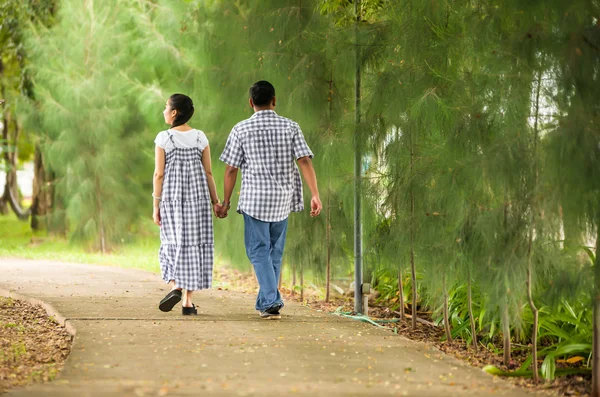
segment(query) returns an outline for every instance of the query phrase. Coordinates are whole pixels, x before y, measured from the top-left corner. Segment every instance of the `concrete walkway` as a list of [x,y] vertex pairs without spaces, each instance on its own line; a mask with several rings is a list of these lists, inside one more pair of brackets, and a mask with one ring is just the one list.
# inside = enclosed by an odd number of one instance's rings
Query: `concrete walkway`
[[203,395],[234,396],[279,396],[284,395],[339,396],[526,396],[530,394],[424,345],[362,323],[312,311],[293,303],[287,303],[280,321],[262,321],[254,310],[254,297],[246,294],[214,290],[199,292],[193,300],[200,310],[197,318],[181,317],[180,304],[170,313],[161,313],[156,306],[168,289],[156,274],[110,267],[0,258],[0,293],[6,295],[11,292],[41,299],[59,311],[76,330],[74,346],[60,377],[52,383],[13,390],[6,395],[15,397],[46,396],[198,396]]

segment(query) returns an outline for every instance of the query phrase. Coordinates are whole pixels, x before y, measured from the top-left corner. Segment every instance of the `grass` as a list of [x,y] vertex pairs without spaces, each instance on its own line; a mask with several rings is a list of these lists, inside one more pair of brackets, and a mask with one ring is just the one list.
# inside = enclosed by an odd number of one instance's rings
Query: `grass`
[[[8,216],[0,216],[0,258],[17,258],[39,260],[45,260],[114,266],[118,267],[140,269],[160,274],[160,267],[158,261],[158,250],[160,246],[159,229],[149,220],[144,221],[136,234],[132,234],[126,242],[114,248],[112,252],[104,254],[85,247],[82,243],[72,242],[62,237],[49,235],[45,232],[33,232],[27,221],[20,221],[12,214]],[[250,292],[254,292],[256,288],[250,265],[246,261],[236,264],[216,253],[215,258],[215,273],[213,277],[213,287],[240,290]],[[284,266],[284,286],[292,279],[290,266]],[[308,293],[311,277],[310,274],[305,274],[305,293]],[[295,289],[299,292],[300,287],[296,285]],[[324,295],[322,290],[320,295]]]
[[157,255],[160,244],[158,230],[152,223],[144,224],[143,229],[148,231],[131,237],[129,241],[117,247],[111,253],[103,254],[87,248],[83,245],[71,242],[64,238],[49,235],[45,232],[33,232],[30,228],[29,223],[25,221],[20,221],[12,214],[8,216],[0,216],[0,257],[7,257],[42,260],[51,260],[91,264],[97,264],[140,269],[153,272],[160,272]]
[[44,364],[40,370],[33,371],[29,376],[28,381],[32,383],[34,382],[53,381],[58,376],[59,371],[55,363],[50,363],[48,364]]
[[27,353],[26,347],[23,342],[14,342],[16,343],[11,343],[9,348],[5,348],[4,350],[0,352],[0,366],[4,363],[17,363],[20,357]]
[[26,345],[22,342],[17,342],[12,345],[13,359],[15,362],[23,355],[27,353]]

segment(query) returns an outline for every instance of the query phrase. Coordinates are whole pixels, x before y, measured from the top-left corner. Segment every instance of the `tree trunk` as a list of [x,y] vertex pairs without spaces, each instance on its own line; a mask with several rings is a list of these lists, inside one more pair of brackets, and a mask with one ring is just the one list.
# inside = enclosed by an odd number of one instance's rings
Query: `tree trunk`
[[533,236],[535,229],[536,219],[535,215],[537,210],[536,201],[538,172],[537,155],[537,151],[539,112],[539,100],[540,96],[542,72],[540,70],[538,78],[536,93],[536,110],[534,128],[533,156],[534,166],[534,171],[532,191],[532,201],[530,207],[530,222],[528,248],[528,256],[527,279],[526,281],[528,302],[532,312],[533,316],[532,343],[532,361],[533,379],[536,384],[539,380],[537,357],[538,322],[539,316],[539,312],[534,302],[532,292],[532,285],[533,263],[532,259],[533,253]]
[[327,201],[326,229],[326,240],[327,252],[326,275],[326,291],[325,302],[329,303],[330,297],[331,270],[331,242],[330,238],[331,228],[331,219],[330,214],[331,212],[330,205],[331,187],[329,186]]
[[468,301],[468,310],[470,319],[470,323],[472,336],[472,340],[473,348],[477,351],[478,349],[477,334],[475,321],[473,313],[472,304],[472,287],[471,274],[471,270],[469,267],[468,276],[468,288],[467,293],[468,293],[467,297]]
[[0,195],[0,214],[3,215],[7,215],[9,211],[8,206],[8,202],[7,198],[4,197],[4,193],[1,197]]
[[511,342],[510,327],[510,323],[508,311],[508,305],[506,302],[502,309],[502,317],[503,339],[503,348],[504,352],[503,357],[503,361],[505,366],[509,366],[511,359]]
[[539,380],[537,357],[538,349],[537,351],[538,328],[538,324],[539,312],[537,308],[534,303],[532,295],[532,266],[531,247],[532,243],[530,236],[529,249],[530,251],[528,257],[527,286],[527,294],[530,308],[531,308],[533,316],[532,343],[532,362],[533,378],[534,382],[538,382]]
[[103,212],[103,208],[101,200],[101,193],[100,182],[97,176],[95,179],[96,202],[98,214],[98,229],[99,237],[98,235],[100,245],[101,253],[105,254],[107,249],[106,242],[106,234],[105,229]]
[[[416,276],[416,272],[414,258],[414,245],[413,247],[414,239],[414,235],[411,227],[411,239],[410,258],[411,270],[412,292],[412,322],[411,324],[412,330],[416,330],[417,316],[417,299],[418,301],[417,293]],[[414,209],[414,202],[411,191],[411,209]]]
[[[8,128],[5,107],[5,91],[4,86],[0,83],[0,105],[2,105],[2,121],[3,125],[2,132],[2,142],[8,143]],[[0,214],[4,215],[8,215],[8,200],[6,196],[6,189],[0,197]],[[8,152],[4,151],[2,159],[5,164],[6,174],[8,174],[9,166],[9,161]],[[4,64],[0,56],[0,78],[4,73]]]
[[414,152],[412,134],[412,130],[410,134],[410,179],[410,227],[410,259],[412,283],[412,320],[411,324],[412,330],[416,330],[417,320],[417,290],[416,271],[414,259],[414,243],[415,227],[414,222],[415,206],[413,185],[414,159]]
[[443,312],[444,318],[444,327],[446,335],[447,341],[452,343],[453,339],[451,334],[451,330],[449,320],[449,312],[448,295],[446,278],[444,275],[443,282],[444,307],[443,309],[444,313]]
[[[503,347],[504,353],[503,357],[504,365],[508,366],[510,364],[511,356],[511,346],[510,323],[508,309],[508,295],[504,300],[502,307],[502,318],[503,340]],[[503,220],[503,224],[505,236],[505,240],[509,239],[508,238],[508,220],[509,200],[507,188],[505,187],[504,199]],[[507,275],[510,270],[505,265],[505,271]]]
[[[11,159],[9,151],[4,151],[2,158],[4,165],[6,175],[5,184],[2,196],[0,198],[0,211],[3,215],[7,215],[9,213],[9,209],[10,195],[9,174],[14,170],[14,166],[11,165]],[[9,139],[9,124],[7,114],[4,109],[6,105],[3,101],[2,121],[3,125],[2,136],[2,140],[8,147]],[[5,95],[4,88],[2,85],[0,92],[3,98]],[[4,71],[3,70],[3,65],[0,57],[0,72]]]
[[402,269],[399,269],[398,274],[398,281],[399,299],[400,309],[399,307],[400,317],[401,320],[405,320],[406,316],[405,315],[404,307],[403,286],[403,282]]
[[[326,224],[326,238],[327,252],[326,275],[326,291],[325,302],[329,302],[330,298],[331,278],[331,206],[330,202],[331,196],[331,177],[329,174],[328,179],[327,205]],[[333,68],[332,66],[329,84],[328,98],[329,106],[329,111],[328,115],[329,121],[329,129],[332,125],[333,99]]]
[[301,302],[304,302],[304,279],[303,270],[303,266],[301,263],[300,268],[300,296]]
[[295,295],[296,277],[296,266],[294,261],[292,264],[292,287],[291,292],[292,296]]
[[600,397],[600,248],[600,219],[598,219],[596,223],[597,232],[595,261],[594,270],[594,283],[593,316],[594,320],[593,325],[593,342],[592,365],[592,397]]
[[100,235],[101,253],[104,254],[106,253],[106,242],[104,225],[103,220],[101,215],[100,220],[101,218],[99,230]]
[[[27,220],[29,217],[30,209],[24,210],[21,208],[19,196],[19,191],[17,181],[17,144],[20,134],[20,130],[16,122],[11,120],[10,114],[6,115],[9,112],[3,111],[3,138],[7,145],[11,145],[11,140],[14,147],[14,151],[4,151],[4,158],[6,170],[6,178],[3,195],[1,199],[4,203],[8,203],[19,220]],[[14,135],[11,137],[10,130],[10,125],[13,124],[14,130]]]
[[48,224],[50,233],[66,238],[68,229],[68,222],[66,214],[64,199],[61,194],[60,195],[56,188],[57,180],[55,173],[51,170],[47,170],[49,178],[49,192],[51,199],[51,211],[49,215],[49,220]]
[[361,19],[359,11],[360,5],[360,0],[354,1],[355,20],[355,105],[355,122],[354,145],[354,176],[355,180],[354,199],[354,243],[355,265],[354,311],[357,313],[363,313],[363,305],[362,286],[363,282],[362,255],[362,227],[361,204],[362,166],[361,140],[359,135],[361,119],[361,65],[358,26]]
[[36,144],[34,162],[34,171],[33,192],[31,212],[31,228],[34,230],[48,230],[48,218],[52,205],[52,194],[45,169],[44,165],[43,156],[39,145]]

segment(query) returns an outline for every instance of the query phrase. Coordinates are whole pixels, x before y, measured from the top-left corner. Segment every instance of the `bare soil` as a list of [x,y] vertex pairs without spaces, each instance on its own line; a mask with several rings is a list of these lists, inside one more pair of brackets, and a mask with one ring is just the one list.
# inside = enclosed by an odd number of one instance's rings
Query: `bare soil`
[[56,323],[41,306],[33,305],[23,301],[0,297],[0,394],[10,388],[27,385],[33,383],[53,381],[60,372],[71,349],[72,338],[65,328]]

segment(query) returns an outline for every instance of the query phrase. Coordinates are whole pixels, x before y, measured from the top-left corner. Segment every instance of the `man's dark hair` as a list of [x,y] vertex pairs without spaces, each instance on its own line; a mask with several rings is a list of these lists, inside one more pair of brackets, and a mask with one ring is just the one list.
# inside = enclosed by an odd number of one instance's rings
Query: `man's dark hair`
[[173,120],[172,127],[182,125],[188,122],[194,113],[194,108],[193,103],[191,98],[185,95],[181,94],[173,94],[169,99],[169,104],[170,108],[177,111],[175,119]]
[[258,81],[252,85],[249,91],[250,98],[252,98],[254,105],[260,107],[269,105],[275,96],[275,90],[272,84],[267,81]]

